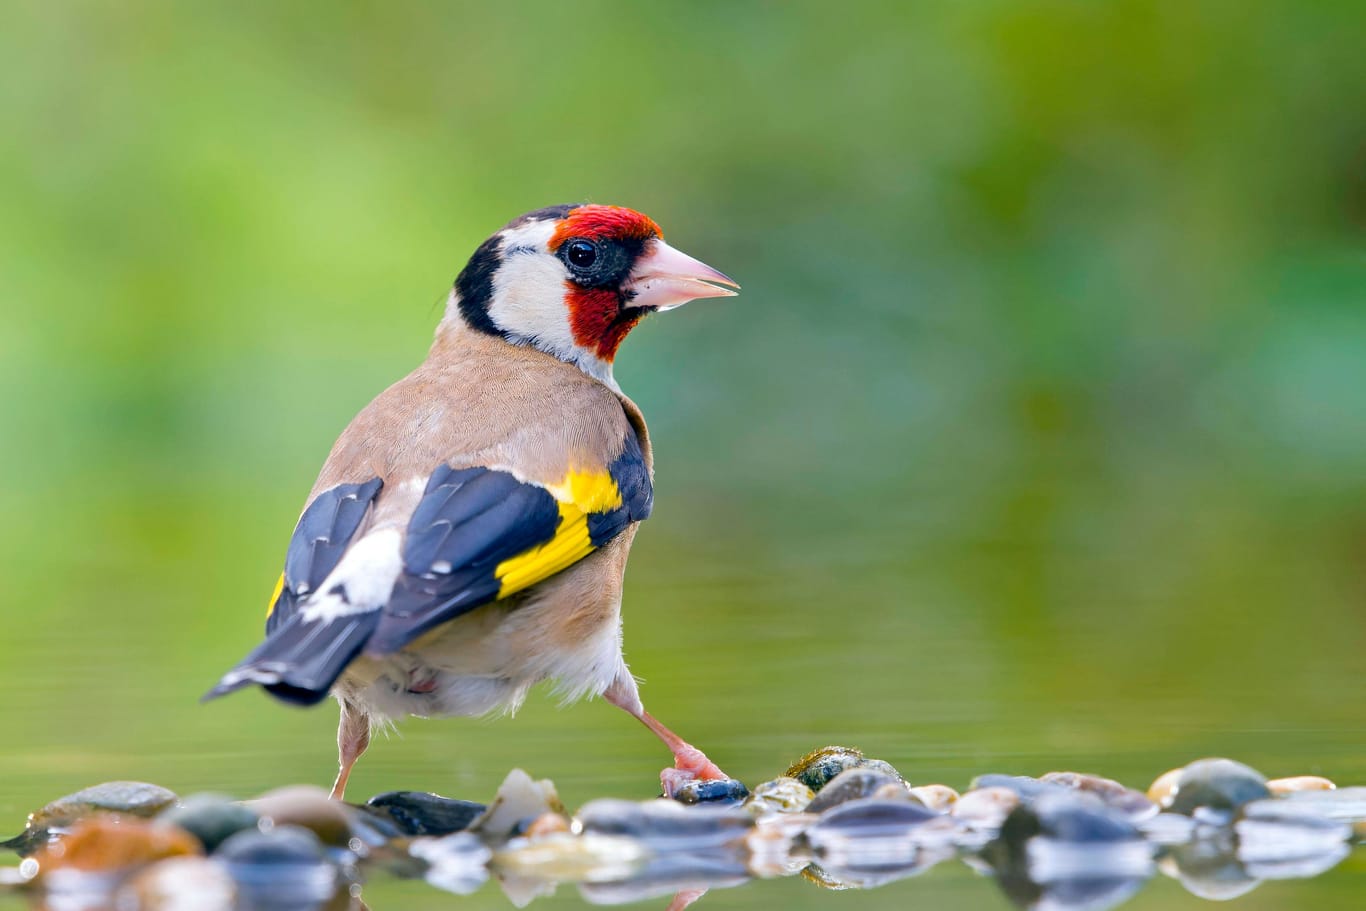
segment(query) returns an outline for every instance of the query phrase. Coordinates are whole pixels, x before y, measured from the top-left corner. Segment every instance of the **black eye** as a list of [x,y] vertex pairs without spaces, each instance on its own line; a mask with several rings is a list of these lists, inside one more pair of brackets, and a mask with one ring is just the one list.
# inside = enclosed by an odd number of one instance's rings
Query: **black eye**
[[583,240],[573,240],[568,243],[566,253],[568,261],[573,267],[580,269],[588,269],[597,261],[598,252],[597,248],[593,243]]

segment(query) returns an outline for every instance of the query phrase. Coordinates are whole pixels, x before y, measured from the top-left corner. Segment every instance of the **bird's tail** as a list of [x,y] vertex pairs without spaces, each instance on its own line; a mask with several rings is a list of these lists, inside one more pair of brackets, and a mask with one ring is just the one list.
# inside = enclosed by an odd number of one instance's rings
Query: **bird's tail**
[[381,612],[375,610],[308,620],[299,612],[268,634],[266,640],[223,676],[219,683],[203,697],[202,702],[216,698],[253,684],[261,685],[279,700],[300,705],[313,705],[325,699],[332,685],[350,663],[362,650],[378,623]]

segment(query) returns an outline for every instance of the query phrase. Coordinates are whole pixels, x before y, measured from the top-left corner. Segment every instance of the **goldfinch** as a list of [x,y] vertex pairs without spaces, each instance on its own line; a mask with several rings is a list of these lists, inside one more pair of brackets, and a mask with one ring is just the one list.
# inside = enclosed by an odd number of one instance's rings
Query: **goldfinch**
[[339,769],[331,795],[341,800],[353,765],[368,746],[371,728],[407,716],[477,715],[516,708],[536,683],[551,679],[570,698],[600,695],[639,719],[671,749],[676,763],[660,774],[666,794],[690,780],[726,777],[711,761],[647,713],[623,658],[620,610],[625,566],[638,523],[650,515],[653,495],[651,446],[643,416],[613,378],[613,360],[623,339],[644,316],[698,299],[735,295],[738,285],[727,276],[666,244],[655,221],[628,208],[603,205],[561,205],[531,212],[511,222],[480,246],[457,277],[426,361],[363,408],[339,437],[313,486],[286,551],[283,572],[269,606],[265,641],[221,678],[206,700],[255,683],[285,702],[312,706],[332,694],[340,704]]

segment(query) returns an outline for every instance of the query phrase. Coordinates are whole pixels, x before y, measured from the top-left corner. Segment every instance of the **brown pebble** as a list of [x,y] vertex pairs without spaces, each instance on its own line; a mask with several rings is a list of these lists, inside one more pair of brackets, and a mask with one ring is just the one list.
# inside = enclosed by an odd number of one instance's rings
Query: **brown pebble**
[[999,827],[1006,817],[1020,802],[1020,795],[1015,791],[1005,787],[993,786],[974,790],[961,795],[954,805],[951,812],[953,816],[971,824],[990,828]]
[[294,825],[310,830],[325,843],[334,846],[347,846],[352,834],[347,807],[340,802],[331,800],[327,792],[317,786],[295,785],[272,790],[253,800],[245,801],[244,805],[256,813],[263,820],[275,825]]
[[951,787],[941,784],[929,784],[910,788],[910,793],[917,798],[928,808],[941,813],[949,813],[960,798],[959,793]]
[[1274,796],[1283,796],[1287,794],[1302,791],[1327,791],[1336,789],[1335,783],[1324,777],[1309,775],[1298,776],[1267,780],[1266,785]]
[[45,846],[34,855],[40,877],[54,870],[67,869],[88,872],[100,872],[122,870],[170,857],[198,855],[202,849],[197,838],[178,828],[127,818],[101,816],[79,821],[58,841]]
[[1170,770],[1157,777],[1146,792],[1148,798],[1160,806],[1168,806],[1176,788],[1177,783],[1185,767],[1183,767]]

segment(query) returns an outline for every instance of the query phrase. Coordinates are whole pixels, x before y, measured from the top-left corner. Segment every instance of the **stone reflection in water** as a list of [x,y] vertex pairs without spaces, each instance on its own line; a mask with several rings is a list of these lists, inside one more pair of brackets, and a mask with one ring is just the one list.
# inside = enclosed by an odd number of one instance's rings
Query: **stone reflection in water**
[[945,861],[960,861],[994,877],[1005,895],[1019,907],[1097,911],[1120,904],[1160,870],[1203,898],[1226,900],[1248,892],[1263,880],[1311,877],[1334,867],[1366,833],[1366,788],[1340,789],[1320,777],[1267,780],[1255,770],[1227,759],[1201,760],[1161,776],[1143,793],[1099,776],[1060,771],[1036,778],[983,774],[962,795],[945,784],[913,784],[892,766],[841,746],[816,749],[776,778],[749,789],[737,781],[708,783],[673,800],[594,800],[570,815],[551,784],[514,769],[487,806],[418,792],[388,792],[361,804],[337,803],[316,787],[286,787],[245,802],[207,793],[180,799],[167,790],[138,782],[113,782],[58,799],[31,814],[22,833],[2,845],[23,858],[18,866],[0,866],[0,890],[24,892],[35,907],[168,911],[192,896],[199,911],[360,908],[364,882],[384,876],[421,879],[435,889],[462,895],[479,891],[493,878],[517,907],[569,883],[591,904],[617,904],[670,895],[676,909],[714,889],[796,874],[825,889],[870,889],[922,873]]

